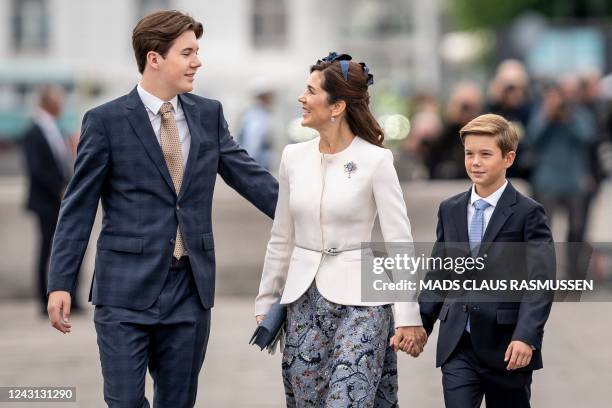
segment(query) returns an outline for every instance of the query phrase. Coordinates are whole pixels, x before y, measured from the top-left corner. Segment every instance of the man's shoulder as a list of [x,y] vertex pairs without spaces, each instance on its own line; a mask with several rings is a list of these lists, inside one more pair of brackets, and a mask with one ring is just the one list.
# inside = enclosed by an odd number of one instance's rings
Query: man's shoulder
[[218,100],[201,96],[191,93],[185,93],[180,95],[181,101],[188,104],[192,104],[196,106],[201,110],[207,113],[209,112],[218,114],[219,109],[221,109],[223,104]]
[[25,141],[39,140],[40,138],[44,137],[42,129],[39,124],[34,121],[34,120],[30,122],[30,123],[25,129],[24,134],[23,132],[23,137]]
[[128,95],[124,95],[109,101],[101,104],[91,108],[85,114],[89,116],[101,117],[105,117],[115,115],[122,109],[126,106],[128,99]]
[[[132,94],[128,93],[112,100],[91,108],[86,112],[86,116],[102,119],[107,119],[124,113],[126,108],[134,104],[134,100]],[[218,115],[221,108],[221,103],[217,100],[204,97],[189,93],[184,93],[179,96],[182,102],[188,105],[194,105],[198,109],[205,114],[209,114]]]

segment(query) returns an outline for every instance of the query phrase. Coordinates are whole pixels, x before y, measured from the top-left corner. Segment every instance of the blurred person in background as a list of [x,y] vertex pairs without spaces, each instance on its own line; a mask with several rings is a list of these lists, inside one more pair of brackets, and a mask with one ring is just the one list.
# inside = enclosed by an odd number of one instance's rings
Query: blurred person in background
[[595,133],[595,140],[591,147],[589,154],[590,158],[590,169],[593,183],[587,193],[587,211],[585,222],[588,226],[588,215],[591,204],[599,191],[602,183],[606,176],[606,172],[601,153],[601,147],[609,141],[610,137],[610,130],[607,125],[609,119],[607,109],[607,105],[603,99],[601,93],[601,76],[599,72],[591,72],[581,76],[579,80],[578,91],[578,99],[581,105],[591,114],[594,121]]
[[489,89],[489,104],[488,109],[494,113],[502,116],[510,121],[518,122],[524,126],[526,126],[529,119],[530,109],[530,104],[528,98],[529,77],[523,64],[517,60],[505,60],[499,65],[495,76],[491,82]]
[[432,144],[436,143],[442,133],[443,127],[439,111],[439,106],[436,99],[433,95],[426,93],[417,93],[413,100],[414,112],[410,120],[410,130],[408,135],[401,144],[400,155],[399,159],[395,163],[400,179],[410,180],[423,179],[428,178],[428,171],[425,165],[425,157],[429,150]]
[[[569,224],[567,242],[582,242],[585,237],[588,195],[592,191],[594,184],[591,168],[591,149],[597,140],[595,120],[592,114],[578,103],[577,82],[575,77],[564,77],[561,81],[545,85],[542,103],[534,113],[528,127],[528,143],[534,150],[538,158],[532,173],[531,181],[535,197],[544,207],[549,217],[553,217],[556,209],[563,208],[567,211]],[[571,278],[578,278],[577,257],[568,253],[568,273]]]
[[510,59],[504,61],[499,65],[495,76],[491,82],[489,92],[488,112],[500,115],[510,121],[516,131],[519,138],[519,145],[517,149],[517,159],[512,167],[508,169],[507,177],[517,177],[527,179],[535,159],[533,153],[529,149],[525,139],[526,128],[528,124],[532,108],[528,93],[529,87],[529,77],[523,63],[517,60]]
[[598,156],[604,177],[610,178],[612,175],[612,74],[610,74],[600,80],[598,88],[600,94],[603,116],[603,120],[602,124],[603,128],[603,139],[598,149]]
[[245,112],[241,125],[241,129],[239,133],[238,142],[249,154],[254,159],[261,165],[268,170],[272,167],[274,159],[272,116],[271,110],[275,100],[275,93],[268,84],[259,83],[253,86],[252,92],[255,98],[255,104]]
[[[47,273],[52,241],[64,192],[72,173],[73,157],[56,121],[62,112],[64,101],[64,90],[59,86],[47,86],[41,89],[39,97],[39,105],[35,113],[31,124],[24,135],[24,150],[26,169],[29,180],[29,187],[26,207],[37,216],[40,241],[39,246],[36,276],[37,297],[40,302],[42,315],[47,315]],[[74,310],[80,309],[77,299],[72,305]]]
[[464,153],[462,144],[458,137],[459,131],[463,126],[480,114],[483,108],[483,99],[482,94],[478,86],[471,82],[461,82],[453,89],[447,107],[443,131],[438,139],[432,143],[425,154],[425,160],[431,179],[459,179],[464,177]]

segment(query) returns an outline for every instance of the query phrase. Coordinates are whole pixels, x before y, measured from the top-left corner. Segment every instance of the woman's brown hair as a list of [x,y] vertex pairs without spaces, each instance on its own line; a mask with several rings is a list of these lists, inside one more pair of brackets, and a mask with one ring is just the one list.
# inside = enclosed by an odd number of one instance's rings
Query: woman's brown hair
[[[383,147],[384,132],[369,109],[369,99],[368,87],[372,82],[372,77],[364,63],[350,62],[350,56],[344,54],[339,56],[333,52],[327,57],[310,67],[310,72],[320,71],[323,77],[322,88],[328,95],[328,100],[330,104],[343,100],[346,104],[346,120],[352,132],[363,139],[379,147]],[[348,70],[346,70],[346,80],[340,63],[348,64]]]
[[203,34],[203,25],[188,15],[176,10],[165,10],[152,13],[144,17],[138,22],[133,30],[132,41],[139,72],[142,74],[145,70],[148,52],[153,51],[158,53],[165,58],[175,39],[185,32],[189,30],[193,31],[198,40]]

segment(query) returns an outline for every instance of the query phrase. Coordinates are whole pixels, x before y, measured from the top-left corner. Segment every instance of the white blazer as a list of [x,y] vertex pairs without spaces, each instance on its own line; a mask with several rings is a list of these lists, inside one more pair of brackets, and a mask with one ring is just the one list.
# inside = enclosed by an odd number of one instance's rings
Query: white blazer
[[[305,293],[315,279],[320,294],[330,301],[338,304],[359,306],[389,304],[387,303],[361,302],[361,243],[369,241],[377,214],[385,242],[412,242],[411,230],[401,189],[393,163],[393,156],[390,150],[376,146],[356,136],[344,151],[333,154],[322,154],[319,150],[319,136],[311,141],[285,146],[280,164],[278,200],[270,239],[268,244],[258,296],[255,301],[255,315],[265,315],[280,297],[283,304],[292,303]],[[394,303],[395,327],[422,325],[417,299],[413,302]],[[327,256],[321,251],[329,248],[354,249]],[[351,161],[355,168],[349,172],[344,166]]]

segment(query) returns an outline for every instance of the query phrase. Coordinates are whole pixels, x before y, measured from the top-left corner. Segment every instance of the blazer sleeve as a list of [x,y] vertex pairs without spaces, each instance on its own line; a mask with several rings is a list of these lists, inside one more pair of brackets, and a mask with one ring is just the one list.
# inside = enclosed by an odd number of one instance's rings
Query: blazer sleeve
[[287,169],[287,152],[290,146],[286,146],[282,155],[279,172],[279,191],[271,234],[267,247],[258,295],[255,301],[255,315],[266,315],[274,303],[280,299],[286,281],[290,258],[294,245],[294,225],[289,208],[289,181]]
[[[393,156],[390,150],[385,149],[384,154],[373,174],[373,192],[377,208],[378,216],[384,241],[388,243],[399,242],[413,242],[410,224],[400,184],[393,163]],[[411,301],[394,303],[393,308],[396,327],[409,326],[422,326],[416,290],[410,295],[415,299]]]
[[58,290],[73,292],[78,274],[89,239],[106,175],[109,167],[110,155],[110,149],[103,122],[90,110],[83,118],[82,133],[78,147],[74,174],[68,186],[62,202],[58,221],[52,247],[48,277],[48,293]]
[[218,123],[219,149],[219,159],[218,172],[226,183],[256,207],[270,217],[274,215],[278,192],[278,184],[274,177],[264,168],[248,155],[246,151],[234,140],[229,131],[228,125],[224,117],[222,107],[219,102]]
[[[556,262],[554,244],[543,207],[539,204],[526,216],[524,227],[526,246],[526,260],[528,280],[537,280],[544,281],[556,278]],[[511,340],[520,340],[536,348],[541,349],[545,323],[549,316],[552,305],[553,293],[549,291],[529,291],[522,297],[517,323]]]
[[[420,312],[423,325],[428,335],[430,335],[446,298],[446,292],[435,290],[422,290],[419,295],[419,300]],[[442,204],[438,210],[438,220],[436,230],[436,242],[432,250],[431,258],[442,259],[445,257],[445,243],[444,228],[442,210]],[[442,270],[432,270],[427,273],[425,281],[443,281],[448,278],[449,273]]]

